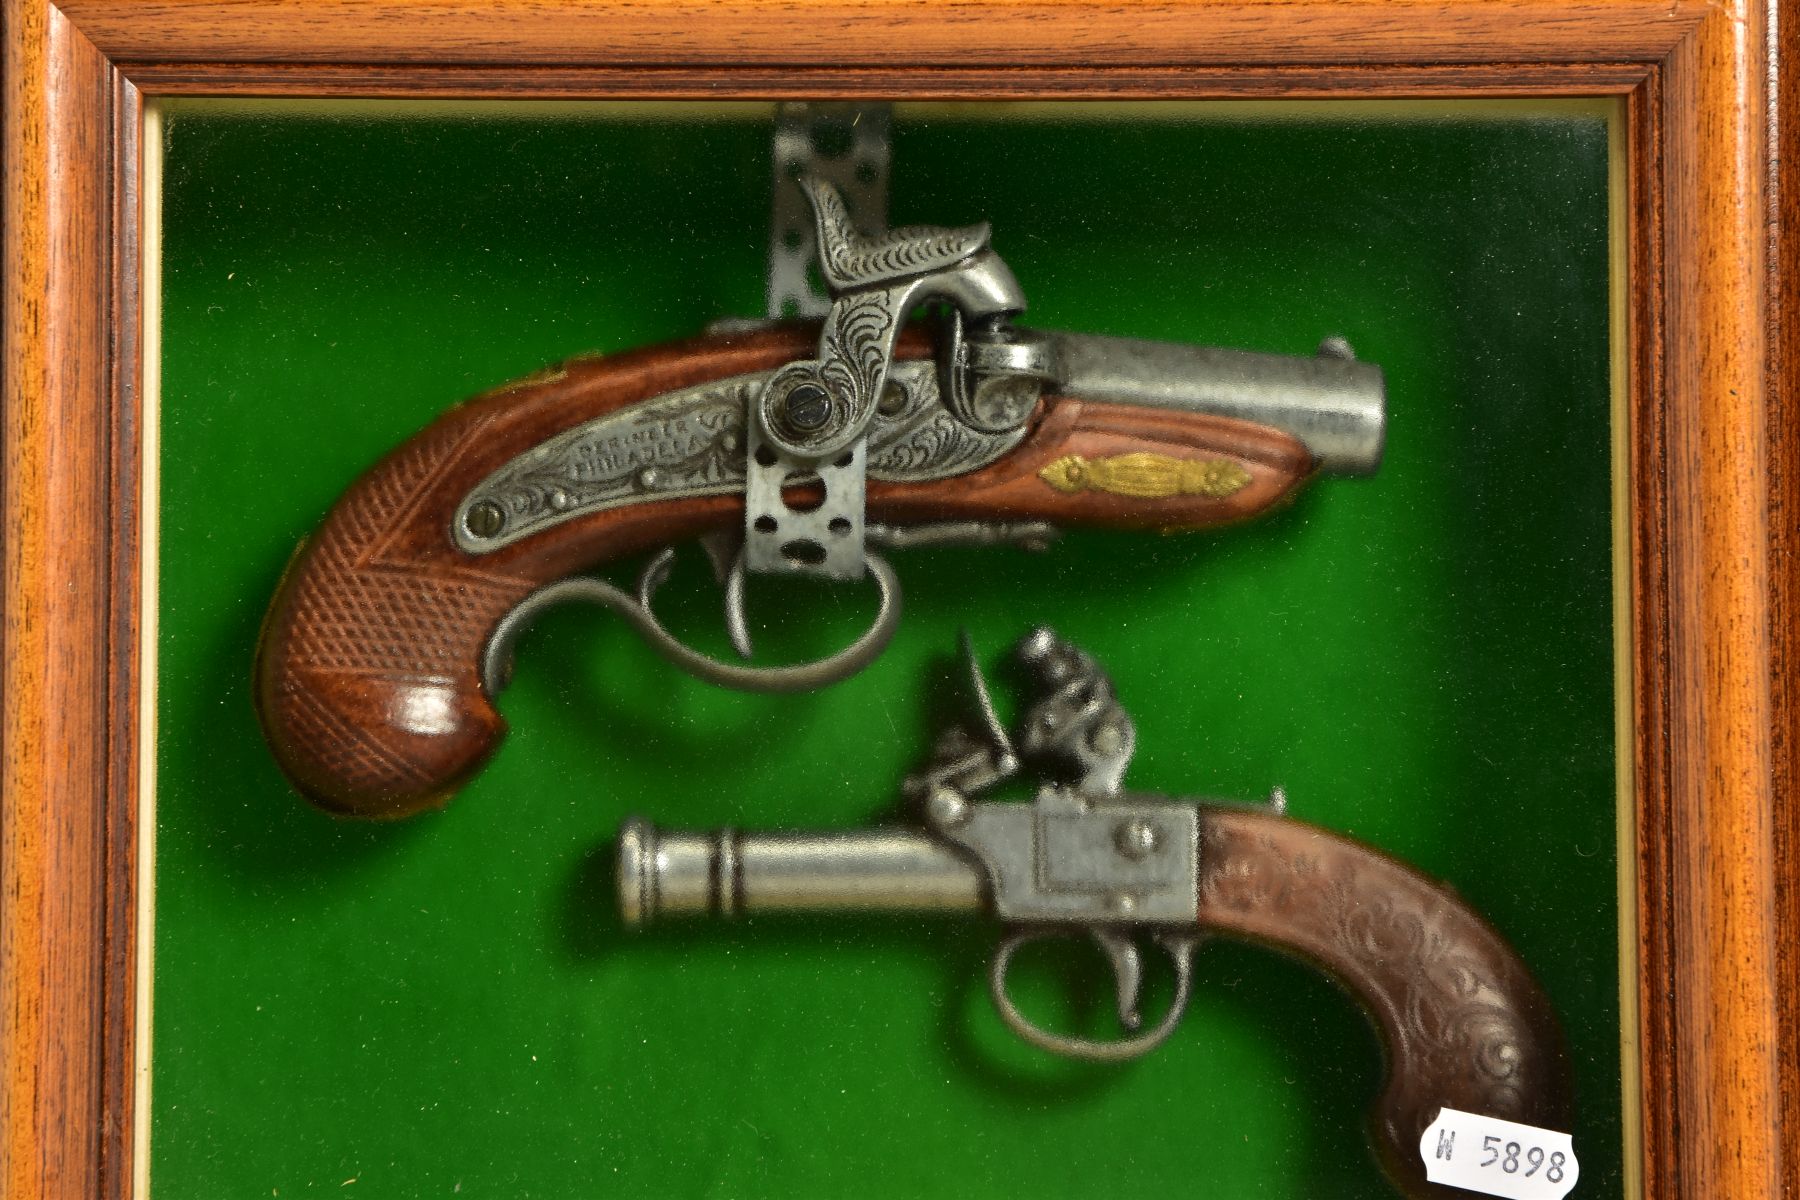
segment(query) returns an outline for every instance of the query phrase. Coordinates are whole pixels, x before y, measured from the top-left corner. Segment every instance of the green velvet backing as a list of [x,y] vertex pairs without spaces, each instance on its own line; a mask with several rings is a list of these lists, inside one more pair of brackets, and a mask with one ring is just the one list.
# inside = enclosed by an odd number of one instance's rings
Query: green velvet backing
[[[1391,414],[1386,460],[1375,479],[1318,481],[1292,506],[1253,524],[1192,536],[1069,533],[1049,554],[955,548],[904,554],[904,627],[876,667],[823,693],[787,698],[727,694],[678,675],[598,611],[553,613],[528,635],[502,706],[514,729],[495,762],[443,812],[387,827],[333,821],[301,804],[270,761],[252,711],[248,678],[260,619],[286,556],[362,469],[458,399],[566,356],[664,341],[761,308],[770,176],[767,121],[717,109],[656,115],[195,106],[166,110],[152,1185],[159,1200],[230,1197],[1385,1197],[1364,1124],[1383,1066],[1372,1028],[1344,994],[1308,968],[1242,945],[1204,947],[1191,1015],[1166,1048],[1125,1068],[1065,1064],[1014,1043],[987,1004],[984,962],[998,931],[985,920],[765,921],[624,933],[612,909],[612,837],[628,813],[678,827],[854,827],[901,817],[898,785],[952,701],[958,628],[992,661],[1033,624],[1050,623],[1105,663],[1138,724],[1136,788],[1253,800],[1283,785],[1295,816],[1362,838],[1445,880],[1505,932],[1542,979],[1565,1022],[1576,1068],[1583,1198],[1622,1194],[1608,308],[1608,121],[1596,110],[1269,114],[1015,120],[949,109],[901,116],[894,134],[895,223],[989,220],[1042,325],[1296,353],[1338,333],[1387,372]],[[874,608],[869,590],[754,584],[762,651],[791,661],[847,641]],[[1105,972],[1075,952],[1033,963],[1021,990],[1043,1019],[1099,1023]],[[662,601],[668,623],[699,646],[724,653],[717,592],[691,547]]]

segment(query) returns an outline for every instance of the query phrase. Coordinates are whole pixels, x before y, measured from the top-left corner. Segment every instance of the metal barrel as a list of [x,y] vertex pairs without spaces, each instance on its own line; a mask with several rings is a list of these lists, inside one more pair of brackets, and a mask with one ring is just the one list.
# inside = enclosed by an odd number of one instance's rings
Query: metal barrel
[[631,927],[671,915],[724,916],[767,911],[814,912],[961,913],[985,908],[984,884],[976,868],[930,836],[902,829],[747,835],[728,829],[705,832],[668,832],[636,817],[626,822],[620,832],[617,880],[621,919]]
[[1343,339],[1327,339],[1316,356],[1291,356],[1068,332],[1036,331],[1050,342],[1062,392],[1078,399],[1207,413],[1246,420],[1283,430],[1309,449],[1323,472],[1365,476],[1377,470],[1384,449],[1386,412],[1384,379],[1380,367],[1355,360]]

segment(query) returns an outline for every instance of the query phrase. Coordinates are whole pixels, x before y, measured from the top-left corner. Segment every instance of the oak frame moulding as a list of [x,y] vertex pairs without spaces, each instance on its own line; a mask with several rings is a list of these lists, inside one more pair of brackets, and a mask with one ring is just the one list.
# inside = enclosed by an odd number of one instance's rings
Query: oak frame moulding
[[1793,884],[1796,682],[1795,478],[1800,456],[1796,187],[1776,167],[1797,160],[1796,6],[1786,0],[1399,0],[1116,3],[892,0],[677,0],[659,5],[577,0],[4,0],[4,384],[0,578],[0,1194],[17,1199],[132,1196],[137,1135],[139,899],[145,704],[146,502],[155,468],[146,451],[142,150],[146,100],[159,96],[703,99],[871,96],[917,99],[1142,99],[1601,96],[1624,102],[1627,271],[1624,493],[1629,511],[1628,733],[1637,925],[1639,1176],[1651,1200],[1800,1196],[1800,1176],[1781,1129],[1800,1089],[1800,899]]

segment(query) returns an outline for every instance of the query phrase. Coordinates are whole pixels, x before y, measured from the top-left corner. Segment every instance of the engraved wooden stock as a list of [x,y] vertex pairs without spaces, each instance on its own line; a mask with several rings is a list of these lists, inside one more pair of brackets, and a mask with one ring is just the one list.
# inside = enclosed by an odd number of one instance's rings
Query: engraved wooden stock
[[1443,1106],[1565,1132],[1572,1116],[1569,1069],[1560,1028],[1546,996],[1503,937],[1445,888],[1376,850],[1309,825],[1268,813],[1209,808],[1203,816],[1199,921],[1203,927],[1278,949],[1319,966],[1355,995],[1376,1023],[1386,1052],[1389,1074],[1371,1117],[1373,1141],[1384,1168],[1407,1197],[1449,1199],[1470,1193],[1426,1182],[1418,1138]]
[[[258,652],[256,698],[264,731],[279,763],[300,792],[327,810],[390,819],[440,804],[493,753],[505,729],[477,674],[481,650],[499,619],[536,587],[615,558],[742,521],[741,494],[644,501],[578,517],[486,554],[471,555],[456,547],[450,532],[455,507],[479,481],[532,446],[589,419],[680,387],[775,367],[813,351],[817,328],[792,326],[739,335],[721,335],[568,364],[460,404],[376,465],[345,493],[313,536],[297,549],[271,603]],[[972,519],[1028,519],[1123,528],[1198,528],[1242,519],[1278,502],[1313,471],[1313,460],[1298,442],[1278,431],[1234,419],[1047,398],[1026,441],[999,462],[966,475],[930,483],[868,485],[870,519],[895,524]],[[927,356],[924,337],[909,332],[898,349],[901,359]]]

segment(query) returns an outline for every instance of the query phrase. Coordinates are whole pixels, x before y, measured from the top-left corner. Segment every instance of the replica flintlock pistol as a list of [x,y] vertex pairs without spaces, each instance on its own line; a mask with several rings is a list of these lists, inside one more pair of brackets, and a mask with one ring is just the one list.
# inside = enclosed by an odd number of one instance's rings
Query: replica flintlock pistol
[[[618,900],[625,924],[638,927],[666,917],[812,913],[987,914],[1006,927],[989,968],[990,994],[1006,1026],[1037,1047],[1081,1060],[1117,1062],[1150,1052],[1175,1030],[1190,1000],[1193,952],[1208,937],[1246,941],[1300,958],[1349,991],[1378,1029],[1388,1075],[1371,1114],[1371,1139],[1382,1168],[1403,1195],[1421,1200],[1472,1194],[1428,1179],[1428,1163],[1455,1153],[1455,1145],[1423,1137],[1445,1109],[1538,1129],[1567,1130],[1572,1108],[1566,1048],[1552,1006],[1510,944],[1448,888],[1367,845],[1289,817],[1279,788],[1260,806],[1125,791],[1124,775],[1135,746],[1135,726],[1097,662],[1047,629],[1038,629],[1016,648],[1030,699],[1009,738],[965,639],[977,714],[938,737],[927,765],[903,785],[914,823],[865,831],[672,833],[634,818],[619,839]],[[1112,968],[1121,1038],[1107,1040],[1045,1031],[1018,1009],[1007,981],[1016,951],[1030,942],[1069,936],[1091,938]],[[1496,1196],[1536,1175],[1537,1196],[1562,1196],[1578,1177],[1573,1154],[1501,1141],[1489,1159]],[[1143,970],[1138,938],[1159,946],[1174,968],[1174,995],[1164,1016],[1146,1028],[1138,1008]],[[1010,783],[1035,788],[1029,800],[996,798]],[[1482,1165],[1476,1146],[1462,1146],[1464,1160]]]
[[[506,682],[514,636],[545,605],[578,598],[614,608],[673,663],[723,686],[776,692],[817,688],[855,672],[881,652],[899,617],[899,582],[879,549],[944,542],[1041,546],[1063,526],[1175,531],[1219,526],[1270,511],[1317,474],[1368,475],[1381,459],[1385,427],[1384,379],[1340,338],[1326,338],[1316,356],[1295,357],[1025,328],[1014,322],[1026,299],[983,226],[858,232],[831,184],[804,176],[830,308],[822,322],[738,322],[692,340],[566,363],[457,405],[357,480],[290,560],[264,623],[254,688],[264,733],[288,778],[310,800],[337,813],[391,819],[443,803],[494,751],[505,730],[492,698]],[[875,580],[882,602],[871,628],[849,647],[816,663],[768,668],[704,657],[666,633],[649,604],[670,569],[670,549],[653,557],[633,593],[576,573],[685,538],[702,538],[726,587],[727,627],[740,654],[750,654],[741,603],[745,571]],[[929,303],[937,320],[910,320]]]

